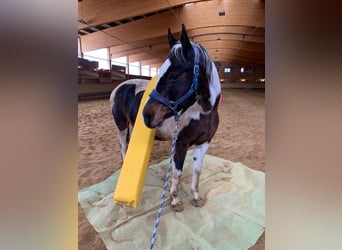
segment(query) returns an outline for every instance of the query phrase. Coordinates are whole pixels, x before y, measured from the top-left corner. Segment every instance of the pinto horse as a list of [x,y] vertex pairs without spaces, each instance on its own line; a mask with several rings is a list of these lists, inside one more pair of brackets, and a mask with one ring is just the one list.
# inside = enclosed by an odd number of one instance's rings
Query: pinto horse
[[[187,150],[193,145],[193,172],[191,188],[193,199],[191,203],[196,207],[204,206],[204,201],[199,195],[199,180],[204,156],[217,129],[219,121],[218,110],[221,89],[218,74],[215,66],[205,48],[199,44],[194,43],[189,40],[184,24],[182,26],[180,41],[176,41],[169,28],[168,35],[170,50],[169,55],[161,67],[155,87],[144,106],[142,119],[147,127],[156,129],[156,139],[165,140],[171,140],[176,122],[178,122],[178,136],[176,141],[170,193],[172,198],[171,207],[174,211],[182,211],[184,208],[177,189],[182,173]],[[132,129],[142,96],[149,81],[139,79],[125,81],[113,90],[110,98],[113,116],[119,132],[122,158],[124,158]]]

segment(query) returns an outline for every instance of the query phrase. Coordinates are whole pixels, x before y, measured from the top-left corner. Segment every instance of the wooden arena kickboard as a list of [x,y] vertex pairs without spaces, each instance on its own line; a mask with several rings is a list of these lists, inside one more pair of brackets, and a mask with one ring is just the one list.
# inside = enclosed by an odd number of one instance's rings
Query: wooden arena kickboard
[[142,118],[142,112],[149,95],[153,89],[157,79],[157,75],[151,79],[142,98],[129,144],[114,194],[114,203],[124,203],[135,208],[139,202],[143,186],[148,164],[153,143],[155,134],[155,129],[150,129],[146,127]]

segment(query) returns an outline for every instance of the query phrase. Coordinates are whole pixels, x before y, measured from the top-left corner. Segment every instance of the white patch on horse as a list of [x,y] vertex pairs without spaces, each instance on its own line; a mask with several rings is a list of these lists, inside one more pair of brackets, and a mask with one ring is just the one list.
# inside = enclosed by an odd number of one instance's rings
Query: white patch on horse
[[156,85],[157,87],[159,81],[164,75],[167,71],[171,65],[171,62],[169,58],[168,57],[162,65],[159,71],[159,73],[155,87],[156,89]]
[[174,129],[175,123],[173,116],[169,118],[165,120],[164,120],[161,127],[157,127],[156,132],[156,136],[162,140],[171,140],[172,138],[172,134]]
[[[171,54],[173,54],[177,59],[177,60],[181,61],[185,61],[184,54],[183,55],[182,44],[180,43],[178,43],[174,45],[171,49]],[[193,44],[192,41],[191,44]]]
[[114,103],[114,99],[116,94],[116,92],[121,86],[126,85],[130,85],[128,84],[135,85],[135,95],[141,91],[142,91],[146,90],[147,86],[150,81],[149,80],[141,79],[130,79],[121,83],[112,91],[109,99],[110,103],[110,107],[112,108]]
[[139,92],[144,91],[145,91],[150,81],[149,80],[141,79],[136,79],[135,86],[135,94],[136,96]]
[[209,84],[210,98],[210,102],[212,106],[212,108],[215,104],[215,102],[221,91],[221,87],[218,74],[216,68],[215,64],[212,61],[212,68],[210,80]]
[[[186,127],[188,126],[191,120],[199,120],[201,114],[206,115],[209,113],[204,111],[201,105],[200,105],[196,102],[185,111],[179,118],[179,122],[178,127],[179,131],[181,131]],[[175,125],[175,121],[173,116],[163,121],[162,126],[157,128],[156,133],[157,136],[163,140],[171,140]]]
[[209,81],[209,88],[210,96],[209,101],[212,107],[215,105],[215,102],[217,98],[221,91],[221,87],[217,70],[215,64],[211,61],[210,57],[205,48],[197,44],[193,43],[192,44],[194,50],[198,49],[198,51],[202,56],[204,60],[204,65],[206,69],[206,77]]
[[[168,57],[162,65],[159,71],[159,73],[156,83],[154,87],[155,90],[157,86],[159,81],[167,71],[168,69],[171,65],[171,62]],[[144,102],[143,104],[145,107],[146,103],[150,100],[150,98],[149,96],[146,100],[145,104]],[[144,120],[143,115],[141,115],[140,119]]]
[[181,203],[181,199],[179,198],[177,189],[180,178],[182,174],[182,171],[176,169],[174,165],[173,167],[172,175],[171,186],[170,191],[172,199],[171,204],[172,206],[176,206],[179,203]]
[[194,146],[193,155],[193,171],[191,189],[194,201],[199,199],[199,191],[198,187],[199,183],[199,179],[201,172],[203,160],[204,156],[210,145],[210,143],[208,142],[202,143],[204,144]]
[[127,149],[127,143],[126,138],[127,140],[127,135],[128,129],[125,129],[121,131],[118,131],[120,146],[121,144],[121,152],[122,160],[126,159],[125,158],[126,153]]
[[109,100],[110,102],[110,107],[112,110],[113,107],[115,95],[117,88],[115,88],[111,93]]

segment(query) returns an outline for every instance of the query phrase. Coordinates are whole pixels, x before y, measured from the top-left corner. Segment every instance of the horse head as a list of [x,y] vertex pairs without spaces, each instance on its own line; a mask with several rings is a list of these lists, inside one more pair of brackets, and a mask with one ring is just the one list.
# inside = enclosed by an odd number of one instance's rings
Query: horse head
[[[211,80],[214,65],[205,49],[200,45],[190,41],[183,23],[181,34],[180,41],[176,40],[168,28],[168,37],[170,48],[170,53],[160,69],[156,85],[145,105],[143,111],[143,117],[146,126],[152,128],[159,127],[165,119],[174,116],[175,120],[178,120],[178,116],[184,112],[198,100],[204,111],[210,110],[214,104],[210,97],[209,84]],[[214,80],[218,81],[217,71],[216,75]]]

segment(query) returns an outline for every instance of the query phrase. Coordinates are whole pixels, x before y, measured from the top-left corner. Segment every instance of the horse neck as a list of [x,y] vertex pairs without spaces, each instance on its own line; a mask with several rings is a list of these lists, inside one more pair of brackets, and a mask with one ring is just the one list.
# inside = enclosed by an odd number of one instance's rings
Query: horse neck
[[200,65],[199,84],[198,93],[200,96],[198,103],[203,107],[204,111],[208,111],[212,109],[216,106],[217,99],[221,92],[221,86],[219,80],[218,71],[217,73],[216,67],[212,61],[208,59],[202,54],[200,58]]
[[199,96],[198,102],[200,106],[201,105],[204,111],[206,112],[213,108],[209,100],[210,97],[209,82],[206,75],[205,74],[205,70],[201,70],[200,73],[198,81],[199,81],[198,87],[198,91],[197,92]]

